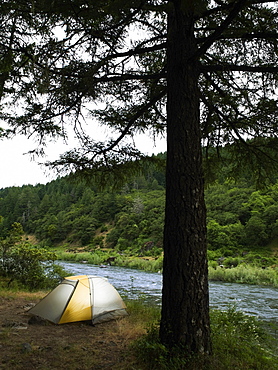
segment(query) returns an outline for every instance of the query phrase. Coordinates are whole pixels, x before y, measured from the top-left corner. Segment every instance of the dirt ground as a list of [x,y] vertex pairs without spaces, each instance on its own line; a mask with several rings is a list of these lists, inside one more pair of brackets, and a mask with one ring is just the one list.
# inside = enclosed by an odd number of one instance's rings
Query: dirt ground
[[115,369],[124,370],[139,369],[129,346],[130,342],[140,335],[137,330],[133,330],[128,317],[118,320],[92,326],[88,323],[74,323],[59,325],[44,322],[33,324],[29,323],[30,315],[28,311],[40,298],[34,298],[29,293],[25,296],[0,297],[0,369],[14,370],[19,369],[53,370],[58,369],[76,370],[97,369]]

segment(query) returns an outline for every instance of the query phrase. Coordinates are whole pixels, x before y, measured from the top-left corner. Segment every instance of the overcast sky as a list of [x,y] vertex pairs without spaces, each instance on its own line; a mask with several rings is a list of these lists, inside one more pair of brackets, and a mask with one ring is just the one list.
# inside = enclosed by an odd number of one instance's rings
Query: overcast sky
[[[58,159],[60,154],[61,154],[68,150],[72,149],[73,145],[66,146],[61,140],[57,144],[50,143],[45,150],[47,156],[44,158],[37,158],[35,161],[30,158],[30,155],[24,154],[36,147],[35,143],[26,137],[22,136],[18,136],[10,140],[0,140],[0,189],[6,187],[28,185],[44,184],[53,180],[57,177],[56,172],[51,172],[46,168],[38,164],[38,162],[45,162],[43,161]],[[135,139],[136,147],[143,152],[151,155],[166,151],[166,138],[157,138],[155,142],[152,138],[147,135],[141,135]],[[99,132],[100,127],[95,128],[93,127],[94,140],[102,139],[108,135],[105,135],[105,131]],[[142,30],[133,30],[131,32],[133,41],[139,36],[141,37]],[[60,34],[61,29],[57,29],[57,37],[64,37],[64,33]],[[0,121],[0,126],[5,127],[4,123]],[[89,121],[90,125],[93,122]]]
[[[37,163],[49,160],[53,160],[59,157],[59,155],[68,150],[72,148],[67,146],[63,142],[51,143],[47,146],[46,151],[47,156],[45,159],[39,158],[34,161],[31,160],[30,155],[23,154],[36,147],[33,141],[23,136],[18,136],[10,140],[0,140],[0,188],[4,188],[14,186],[20,186],[29,184],[34,185],[41,183],[44,184],[53,180],[56,178],[56,173],[50,171]],[[157,139],[155,143],[152,138],[148,137],[146,134],[136,139],[136,144],[137,148],[148,154],[157,153],[166,151],[166,138]]]

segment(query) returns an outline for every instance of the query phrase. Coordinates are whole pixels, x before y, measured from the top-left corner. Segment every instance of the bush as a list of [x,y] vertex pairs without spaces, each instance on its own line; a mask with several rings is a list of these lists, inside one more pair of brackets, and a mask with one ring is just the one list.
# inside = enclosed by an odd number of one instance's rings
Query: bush
[[208,266],[216,270],[218,266],[218,263],[215,261],[209,261],[208,264]]
[[47,249],[31,245],[28,241],[22,242],[21,238],[23,231],[21,224],[15,222],[10,229],[6,232],[5,237],[0,238],[0,276],[9,279],[9,283],[14,282],[30,289],[37,289],[50,288],[57,284],[61,277],[65,276],[62,268],[54,264],[56,257],[54,253],[47,250]]
[[30,289],[48,288],[54,286],[60,279],[63,274],[63,270],[54,264],[56,258],[55,254],[45,249],[34,246],[27,242],[22,242],[10,248],[6,254],[4,259],[1,260],[0,269],[0,274],[5,277],[9,278],[11,282],[15,280],[24,286]]
[[273,354],[273,357],[268,347],[270,343],[267,334],[263,328],[262,325],[255,317],[249,316],[239,311],[237,311],[235,306],[231,306],[227,311],[220,311],[216,310],[211,312],[211,322],[213,349],[214,352],[221,361],[221,369],[270,369],[277,369],[277,360]]
[[242,258],[234,257],[227,257],[223,262],[224,266],[230,268],[236,267],[240,263],[241,259]]
[[277,360],[271,348],[269,339],[260,322],[255,318],[236,311],[235,307],[231,307],[226,311],[221,311],[215,310],[211,312],[211,324],[213,353],[211,356],[197,355],[186,357],[182,348],[175,348],[170,351],[159,341],[159,324],[153,324],[148,328],[147,333],[134,343],[133,347],[142,369],[189,370],[209,370],[256,369],[266,370],[271,369],[277,369]]

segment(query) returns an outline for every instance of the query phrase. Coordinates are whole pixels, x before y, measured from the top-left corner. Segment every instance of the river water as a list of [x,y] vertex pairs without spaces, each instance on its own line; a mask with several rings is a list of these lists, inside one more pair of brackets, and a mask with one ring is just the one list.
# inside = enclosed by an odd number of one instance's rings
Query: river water
[[[210,282],[209,286],[210,300],[210,307],[222,310],[235,305],[237,310],[240,310],[249,315],[255,316],[262,320],[269,322],[278,322],[278,289],[271,287],[265,287],[254,285],[239,284],[216,282]],[[157,304],[161,304],[162,276],[161,274],[114,266],[108,266],[102,269],[100,266],[80,263],[64,262],[59,261],[59,264],[65,268],[71,275],[95,275],[107,278],[112,285],[117,289],[122,296],[131,299],[141,299],[146,302],[151,302]]]

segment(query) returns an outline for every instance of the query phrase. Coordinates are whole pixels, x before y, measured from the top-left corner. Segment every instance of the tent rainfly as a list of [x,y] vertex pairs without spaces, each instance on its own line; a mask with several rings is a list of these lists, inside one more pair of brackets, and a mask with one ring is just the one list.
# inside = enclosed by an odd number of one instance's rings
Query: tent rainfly
[[87,321],[91,320],[93,324],[111,320],[127,315],[125,304],[117,291],[104,277],[81,275],[67,277],[52,291],[35,306],[28,311],[30,313],[52,322],[56,324],[60,324],[79,321]]

